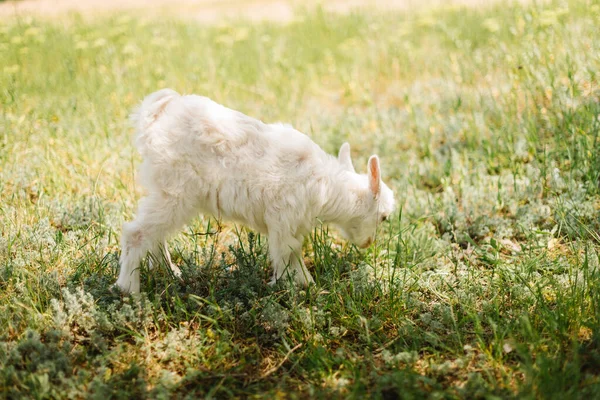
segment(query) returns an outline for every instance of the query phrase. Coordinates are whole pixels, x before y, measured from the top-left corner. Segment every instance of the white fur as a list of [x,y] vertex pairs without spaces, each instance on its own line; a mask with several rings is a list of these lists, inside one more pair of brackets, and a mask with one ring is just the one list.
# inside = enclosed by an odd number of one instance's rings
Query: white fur
[[375,155],[369,159],[367,175],[354,173],[348,143],[342,146],[337,159],[327,154],[305,135],[286,125],[265,123],[220,105],[207,98],[193,95],[182,96],[170,89],[164,89],[146,96],[141,106],[131,117],[137,131],[136,144],[143,158],[140,177],[149,194],[140,201],[136,218],[123,226],[119,277],[116,284],[122,291],[137,293],[140,289],[139,265],[148,250],[155,255],[163,254],[177,276],[180,270],[171,263],[165,240],[200,212],[242,223],[268,236],[274,282],[289,273],[297,283],[306,285],[314,281],[302,261],[303,238],[320,221],[337,225],[348,239],[365,248],[372,242],[379,222],[394,210],[393,192],[381,181],[379,159]]

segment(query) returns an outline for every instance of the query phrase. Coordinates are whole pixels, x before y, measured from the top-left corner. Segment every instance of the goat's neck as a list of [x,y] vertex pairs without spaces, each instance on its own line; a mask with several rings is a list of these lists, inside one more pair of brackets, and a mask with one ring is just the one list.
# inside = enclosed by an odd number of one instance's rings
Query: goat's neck
[[354,217],[358,209],[357,205],[360,193],[359,184],[354,173],[343,171],[339,173],[330,175],[324,179],[325,188],[321,188],[324,195],[321,212],[319,218],[324,222],[333,223],[346,221]]

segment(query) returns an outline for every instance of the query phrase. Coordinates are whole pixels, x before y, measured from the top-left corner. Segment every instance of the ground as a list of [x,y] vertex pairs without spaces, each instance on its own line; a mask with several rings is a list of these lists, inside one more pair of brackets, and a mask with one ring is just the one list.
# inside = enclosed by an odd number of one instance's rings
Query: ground
[[[273,20],[220,18],[261,3],[230,3],[221,15],[222,2],[191,6],[216,10],[210,20],[198,21],[197,12],[161,9],[64,12],[59,2],[14,14],[14,4],[3,2],[0,35],[0,391],[4,398],[163,398],[246,397],[321,398],[597,398],[600,393],[600,93],[598,83],[600,64],[600,1],[569,1],[488,4],[482,7],[421,2],[418,7],[341,12],[313,6]],[[373,247],[362,250],[342,240],[334,227],[318,226],[304,244],[304,258],[317,283],[304,290],[284,283],[271,287],[266,239],[244,228],[201,215],[170,241],[174,262],[182,268],[182,280],[174,279],[163,265],[150,272],[143,263],[141,296],[124,296],[112,288],[117,276],[121,225],[132,218],[142,191],[136,181],[140,158],[133,147],[128,115],[146,94],[163,87],[203,95],[267,122],[288,121],[333,155],[344,141],[350,142],[356,170],[364,173],[369,155],[379,154],[384,178],[397,195],[399,208],[380,229]]]

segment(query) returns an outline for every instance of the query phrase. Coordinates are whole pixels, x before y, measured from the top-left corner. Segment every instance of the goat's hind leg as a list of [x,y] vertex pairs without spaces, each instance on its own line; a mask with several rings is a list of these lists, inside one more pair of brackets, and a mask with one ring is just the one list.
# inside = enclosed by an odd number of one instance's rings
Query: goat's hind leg
[[172,262],[166,239],[163,242],[156,245],[154,249],[151,250],[151,256],[148,261],[149,263],[149,269],[152,270],[156,264],[158,264],[163,260],[169,268],[176,277],[181,278],[181,270]]
[[143,237],[143,232],[137,228],[140,219],[139,217],[132,221],[124,224],[123,227],[121,241],[121,254],[119,262],[120,266],[119,276],[117,280],[116,285],[120,290],[126,293],[138,293],[140,289],[140,262],[143,257],[149,248]]
[[[131,222],[124,224],[121,243],[122,247],[120,262],[120,272],[116,284],[123,292],[138,293],[140,289],[140,276],[139,269],[141,261],[148,251],[161,248],[166,250],[165,241],[167,235],[184,225],[193,215],[193,208],[177,198],[160,193],[151,195],[141,200],[136,218]],[[165,256],[170,265],[172,265],[167,249]],[[178,268],[173,272],[177,275]]]

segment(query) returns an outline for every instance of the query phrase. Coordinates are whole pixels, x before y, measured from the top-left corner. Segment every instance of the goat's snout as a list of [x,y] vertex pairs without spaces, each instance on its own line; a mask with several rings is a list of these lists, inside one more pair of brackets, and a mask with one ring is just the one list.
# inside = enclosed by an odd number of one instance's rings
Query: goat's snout
[[369,237],[366,242],[359,246],[359,247],[364,249],[365,248],[369,247],[373,242],[373,239],[370,237]]

